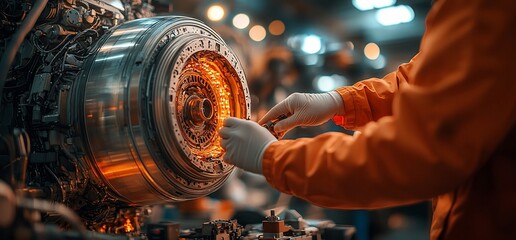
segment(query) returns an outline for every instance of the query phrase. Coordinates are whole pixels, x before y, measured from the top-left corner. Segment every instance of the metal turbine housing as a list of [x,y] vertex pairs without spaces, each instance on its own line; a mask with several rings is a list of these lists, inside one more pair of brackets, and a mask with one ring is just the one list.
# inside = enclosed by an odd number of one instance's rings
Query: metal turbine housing
[[235,55],[215,32],[200,21],[186,17],[172,16],[140,19],[127,22],[115,27],[99,39],[87,59],[70,94],[68,112],[78,136],[74,141],[85,154],[83,159],[95,183],[101,186],[105,186],[123,202],[136,205],[182,201],[207,195],[220,187],[234,168],[222,161],[223,152],[218,133],[224,119],[230,116],[246,119],[250,119],[250,97],[242,66]]

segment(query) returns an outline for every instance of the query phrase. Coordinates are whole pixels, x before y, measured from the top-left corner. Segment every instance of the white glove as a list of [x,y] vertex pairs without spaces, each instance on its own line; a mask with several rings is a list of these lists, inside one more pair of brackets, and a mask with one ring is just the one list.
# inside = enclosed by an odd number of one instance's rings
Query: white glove
[[276,133],[281,133],[286,132],[297,126],[315,126],[320,125],[337,115],[344,115],[344,106],[342,98],[335,90],[331,92],[316,94],[298,93],[294,93],[275,106],[258,122],[261,125],[276,119],[281,115],[287,115],[288,117],[276,123],[274,129]]
[[264,152],[269,145],[277,140],[268,130],[252,121],[230,117],[224,120],[223,127],[219,132],[222,139],[221,144],[222,148],[226,151],[223,158],[226,162],[234,165],[244,170],[255,173],[262,174],[262,161]]

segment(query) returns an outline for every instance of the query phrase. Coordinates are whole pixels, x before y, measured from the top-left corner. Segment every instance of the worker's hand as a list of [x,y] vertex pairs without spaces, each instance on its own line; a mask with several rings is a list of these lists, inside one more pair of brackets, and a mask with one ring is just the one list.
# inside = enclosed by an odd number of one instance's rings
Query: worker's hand
[[224,160],[228,163],[232,164],[244,170],[260,174],[262,174],[262,161],[263,155],[267,147],[272,143],[278,140],[266,129],[255,122],[231,117],[226,119],[223,124],[223,128],[219,132],[221,139],[221,145],[225,151]]
[[282,115],[287,115],[288,117],[277,122],[274,129],[276,133],[283,133],[288,131],[297,126],[316,126],[324,123],[336,115],[344,115],[344,106],[341,96],[335,91],[318,94],[294,93],[272,108],[259,122],[260,126],[275,119]]

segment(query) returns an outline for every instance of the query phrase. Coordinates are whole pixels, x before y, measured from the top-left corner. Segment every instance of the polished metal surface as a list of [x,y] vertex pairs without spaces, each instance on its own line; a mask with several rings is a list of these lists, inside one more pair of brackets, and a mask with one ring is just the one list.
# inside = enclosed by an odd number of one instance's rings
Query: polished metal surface
[[122,201],[132,204],[149,204],[192,199],[209,194],[221,186],[234,168],[222,161],[223,152],[217,132],[222,127],[222,121],[229,116],[250,119],[250,97],[241,64],[233,53],[215,32],[199,21],[189,18],[176,16],[141,19],[122,24],[103,37],[87,61],[73,93],[78,100],[71,111],[78,111],[78,131],[82,137],[78,141],[86,155],[85,159],[97,183],[108,188]]
[[104,0],[104,2],[114,7],[115,7],[120,10],[123,11],[124,9],[123,3],[119,0]]

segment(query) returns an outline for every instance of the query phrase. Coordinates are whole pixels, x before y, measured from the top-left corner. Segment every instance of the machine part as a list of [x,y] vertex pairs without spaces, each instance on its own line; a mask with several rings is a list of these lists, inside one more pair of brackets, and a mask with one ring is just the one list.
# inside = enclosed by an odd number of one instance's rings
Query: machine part
[[17,182],[18,184],[17,188],[24,188],[25,186],[27,172],[28,158],[28,154],[30,151],[30,140],[26,137],[26,133],[22,130],[14,127],[13,131],[14,141],[16,149],[16,154],[18,157],[18,168],[20,172],[18,174],[19,178]]
[[39,211],[46,212],[53,212],[57,213],[64,219],[77,231],[78,231],[82,238],[86,240],[86,229],[82,224],[78,216],[69,208],[64,205],[57,203],[52,203],[45,200],[35,199],[21,198],[17,198],[17,206],[21,208]]
[[109,233],[131,235],[139,235],[141,232],[141,226],[147,218],[148,219],[151,212],[150,207],[127,207],[129,208],[119,209],[116,217],[113,221],[104,223],[94,230],[101,233]]
[[63,20],[63,24],[66,26],[78,27],[81,25],[82,21],[82,15],[79,11],[78,9],[72,8],[73,9],[68,9],[64,11],[62,18]]
[[37,20],[45,8],[48,0],[37,0],[35,3],[33,8],[24,20],[21,25],[15,33],[6,48],[6,51],[2,55],[0,63],[0,104],[3,98],[3,89],[7,79],[9,69],[15,58],[17,52],[20,46],[27,35],[31,31],[35,24]]
[[222,127],[223,120],[230,116],[249,119],[250,115],[250,99],[244,74],[236,57],[217,34],[199,21],[184,17],[158,17],[131,21],[121,25],[101,38],[89,58],[85,60],[83,70],[70,96],[74,96],[69,108],[77,123],[81,138],[79,143],[86,154],[85,158],[97,183],[107,185],[122,201],[134,204],[151,204],[192,199],[206,195],[218,189],[229,175],[234,167],[222,161],[223,153],[217,131]]
[[[281,240],[328,240],[339,239],[350,240],[354,239],[355,227],[336,225],[332,222],[327,220],[310,220],[311,225],[298,229],[293,229],[282,224],[281,220],[273,212],[262,224],[242,226],[235,220],[217,220],[203,223],[199,228],[181,229],[179,223],[145,223],[146,230],[142,233],[138,227],[144,216],[150,214],[150,208],[131,208],[121,209],[118,213],[116,224],[108,226],[106,225],[96,231],[85,231],[78,218],[70,209],[61,204],[52,203],[45,200],[31,199],[15,196],[9,186],[0,181],[0,201],[3,212],[12,216],[8,221],[0,220],[0,232],[4,238],[15,239],[121,239],[176,240],[264,240],[268,239]],[[42,223],[38,218],[34,217],[32,210],[41,211],[51,211],[70,224],[71,228],[67,230],[59,229],[55,224]],[[24,214],[14,214],[15,210],[24,212]],[[275,232],[274,237],[267,233]],[[117,229],[111,232],[110,229]],[[111,234],[118,233],[118,235]]]
[[290,226],[294,229],[304,229],[308,227],[309,227],[307,222],[303,218],[295,209],[290,209],[288,210],[286,209],[277,216],[284,220],[285,224]]
[[279,239],[283,238],[284,231],[285,232],[290,231],[290,227],[289,227],[285,225],[283,220],[279,220],[281,219],[279,217],[275,215],[275,211],[271,210],[270,215],[262,222],[263,228],[263,239],[266,240],[275,239]]
[[[321,236],[318,228],[314,227],[310,227],[304,224],[299,228],[294,228],[290,225],[286,225],[284,220],[280,219],[280,217],[276,215],[274,210],[271,210],[270,216],[266,217],[266,220],[262,221],[262,230],[263,234],[261,239],[266,240],[321,240]],[[288,213],[292,210],[286,210],[286,212],[283,212],[279,215],[289,216],[287,215],[294,216]],[[297,212],[294,211],[294,215],[296,214],[299,215],[299,221],[304,221]],[[299,222],[297,225],[300,226]]]
[[104,1],[105,3],[110,5],[120,10],[121,11],[125,10],[124,9],[124,6],[121,0],[108,0]]
[[[25,1],[9,1],[9,8],[0,8],[1,26],[13,26],[0,29],[0,52],[17,57],[12,64],[2,65],[6,78],[0,79],[4,92],[0,99],[0,136],[5,143],[0,144],[0,178],[27,196],[42,198],[61,203],[75,210],[88,229],[97,230],[104,225],[112,226],[107,232],[113,233],[120,230],[119,210],[145,205],[189,200],[210,194],[223,184],[234,168],[222,161],[223,150],[220,146],[218,132],[224,119],[230,116],[246,119],[250,118],[250,99],[243,70],[239,60],[215,32],[199,21],[191,18],[175,16],[128,20],[152,15],[150,0],[103,1],[99,0],[49,0],[35,27],[26,24],[39,4]],[[28,32],[21,39],[21,48],[6,48],[8,42],[18,42],[20,32]],[[43,219],[48,222],[59,222],[59,217],[52,213],[43,213]],[[139,223],[131,222],[132,227],[138,229]],[[20,9],[8,14],[5,9]]]
[[193,230],[183,231],[179,234],[180,239],[197,240],[239,240],[244,239],[243,231],[243,227],[238,224],[236,220],[217,220],[203,223],[202,227]]
[[265,127],[272,135],[278,139],[280,139],[284,136],[285,132],[279,133],[276,132],[274,128],[274,127],[276,124],[278,122],[288,117],[288,115],[284,114],[281,115],[277,118],[272,120],[262,125],[262,127]]

